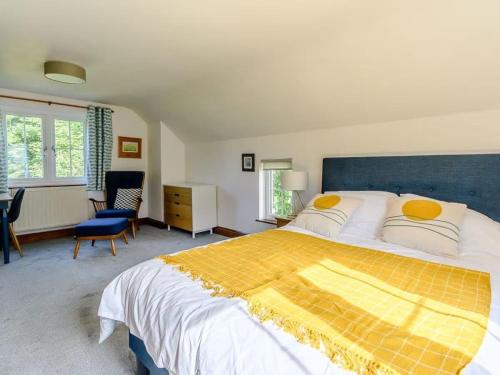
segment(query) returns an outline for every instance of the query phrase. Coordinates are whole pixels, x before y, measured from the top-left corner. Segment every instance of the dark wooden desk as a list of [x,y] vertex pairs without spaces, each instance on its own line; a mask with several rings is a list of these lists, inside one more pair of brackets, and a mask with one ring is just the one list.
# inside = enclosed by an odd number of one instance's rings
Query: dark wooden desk
[[7,211],[8,211],[9,203],[12,199],[11,195],[7,193],[0,193],[0,207],[1,213],[0,211],[1,227],[1,239],[0,244],[3,251],[4,257],[4,264],[9,264],[10,260],[9,237]]

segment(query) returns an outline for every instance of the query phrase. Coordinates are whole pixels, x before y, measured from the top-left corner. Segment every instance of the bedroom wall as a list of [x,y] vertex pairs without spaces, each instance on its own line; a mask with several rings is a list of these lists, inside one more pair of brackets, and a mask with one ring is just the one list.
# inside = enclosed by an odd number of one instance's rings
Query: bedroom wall
[[500,152],[500,110],[495,110],[416,119],[393,122],[335,128],[286,134],[203,143],[191,143],[186,146],[186,176],[189,181],[212,183],[218,185],[218,225],[246,232],[252,232],[267,229],[269,225],[256,222],[259,214],[259,173],[241,172],[241,153],[255,153],[257,168],[261,159],[292,157],[294,169],[309,171],[309,188],[302,196],[309,200],[312,195],[320,191],[322,158],[328,156],[384,155],[399,154],[430,154]]
[[[25,97],[46,100],[58,101],[72,104],[83,105],[87,105],[92,104],[108,106],[114,110],[113,119],[113,142],[112,165],[112,170],[140,170],[146,172],[145,188],[143,194],[143,202],[139,215],[141,217],[147,217],[149,213],[148,174],[148,125],[137,113],[130,109],[125,107],[102,104],[51,96],[37,94],[28,92],[0,89],[0,94]],[[126,136],[142,138],[142,159],[132,159],[118,158],[117,153],[117,136]],[[48,104],[25,102],[0,98],[0,109],[4,106],[12,106],[26,108],[26,110],[39,108],[47,110]],[[82,200],[81,188],[75,188],[75,196]],[[101,197],[100,193],[88,193],[92,196]],[[25,231],[37,231],[36,227]],[[55,110],[66,107],[59,107],[53,106]],[[83,109],[75,109],[75,111],[86,111]],[[54,222],[58,222],[57,218],[54,218]]]
[[185,154],[186,152],[185,145],[177,136],[166,124],[162,122],[162,140],[163,144],[162,163],[163,167],[162,180],[162,184],[181,182],[185,180],[186,165],[185,160]]
[[162,213],[160,205],[156,204],[161,197],[162,167],[161,169],[162,159],[161,155],[162,145],[162,141],[160,124],[156,123],[157,124],[149,124],[148,133],[148,143],[149,147],[148,150],[149,176],[148,180],[149,184],[149,189],[148,193],[149,197],[149,217],[159,220],[161,219]]
[[150,169],[150,189],[149,187],[150,200],[149,217],[158,220],[163,221],[163,193],[162,184],[181,182],[185,180],[185,145],[169,127],[163,121],[158,124],[151,124],[149,134],[150,151],[149,155]]

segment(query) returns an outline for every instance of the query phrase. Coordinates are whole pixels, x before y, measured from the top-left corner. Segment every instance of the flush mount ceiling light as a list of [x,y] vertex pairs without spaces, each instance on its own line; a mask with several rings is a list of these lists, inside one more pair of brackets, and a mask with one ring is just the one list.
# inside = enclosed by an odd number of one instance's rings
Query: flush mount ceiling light
[[86,82],[86,73],[85,69],[75,64],[66,62],[58,61],[48,61],[44,63],[44,74],[46,78],[59,82],[71,84],[81,84]]

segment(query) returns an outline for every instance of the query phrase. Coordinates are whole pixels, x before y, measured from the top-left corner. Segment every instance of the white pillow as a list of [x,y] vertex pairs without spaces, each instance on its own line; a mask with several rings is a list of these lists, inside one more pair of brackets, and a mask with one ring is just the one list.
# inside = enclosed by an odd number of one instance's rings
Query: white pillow
[[375,239],[379,237],[381,228],[384,220],[387,208],[387,203],[390,198],[397,197],[394,193],[382,191],[339,191],[335,192],[329,191],[324,194],[337,194],[342,196],[351,197],[362,199],[362,203],[353,213],[349,220],[342,229],[341,234],[351,235],[367,239]]
[[405,197],[391,198],[388,204],[387,215],[382,228],[382,241],[397,244],[410,248],[420,250],[437,255],[457,256],[461,225],[467,208],[466,204],[456,203],[451,203],[423,197],[406,195]]
[[462,225],[459,246],[459,253],[462,255],[470,255],[479,256],[484,253],[499,257],[500,257],[500,224],[485,215],[471,209],[467,209]]
[[329,238],[335,238],[338,234],[351,215],[357,208],[361,204],[361,200],[356,198],[342,196],[335,194],[318,194],[309,202],[304,210],[300,212],[298,216],[293,220],[292,225],[305,229]]
[[[470,255],[479,256],[486,253],[495,256],[500,257],[500,224],[483,214],[471,209],[467,209],[462,223],[458,248],[460,255]],[[401,194],[405,197],[419,197],[418,195],[412,194]]]

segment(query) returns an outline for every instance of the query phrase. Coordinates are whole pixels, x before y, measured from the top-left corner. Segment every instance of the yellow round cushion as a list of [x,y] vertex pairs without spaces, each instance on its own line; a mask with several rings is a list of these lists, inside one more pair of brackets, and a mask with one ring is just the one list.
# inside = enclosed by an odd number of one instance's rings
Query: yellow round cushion
[[402,210],[403,213],[408,219],[422,221],[428,220],[432,220],[439,216],[442,212],[442,208],[440,204],[434,201],[426,200],[410,200],[403,205]]
[[337,195],[327,195],[318,198],[314,200],[314,207],[321,210],[323,209],[327,209],[331,208],[335,206],[341,201],[341,197]]

